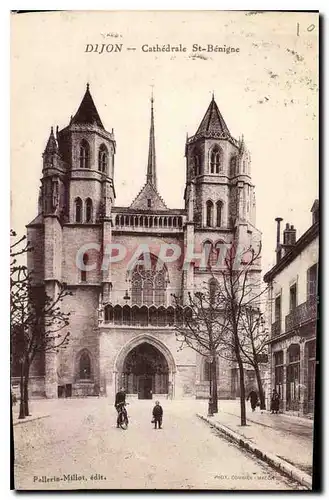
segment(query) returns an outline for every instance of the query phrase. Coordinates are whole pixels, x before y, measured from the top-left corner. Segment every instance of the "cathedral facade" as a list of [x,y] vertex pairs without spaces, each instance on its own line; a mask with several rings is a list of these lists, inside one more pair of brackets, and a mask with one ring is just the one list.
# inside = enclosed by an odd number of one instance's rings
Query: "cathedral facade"
[[[184,307],[187,303],[187,294],[206,286],[212,276],[209,263],[217,254],[218,244],[237,242],[249,245],[252,239],[260,241],[260,233],[255,226],[255,198],[250,169],[250,156],[243,139],[237,140],[232,136],[213,97],[195,134],[187,138],[185,146],[186,178],[183,208],[168,208],[158,190],[154,122],[154,104],[152,96],[148,163],[146,167],[146,182],[128,208],[116,206],[115,175],[116,142],[113,131],[106,132],[88,87],[77,112],[65,129],[51,131],[43,156],[43,165],[37,217],[26,227],[33,251],[28,256],[28,268],[34,272],[34,283],[52,297],[63,283],[71,293],[64,301],[62,307],[71,312],[69,345],[57,353],[48,352],[35,363],[31,377],[31,394],[49,397],[103,395],[111,398],[122,385],[130,396],[144,399],[158,396],[172,398],[204,398],[209,396],[210,361],[189,348],[180,349],[173,324],[184,320]],[[218,392],[220,398],[234,398],[239,392],[236,366],[220,359],[218,363]],[[182,258],[168,258],[170,248],[207,256],[197,265],[183,265]],[[113,250],[110,258],[100,260],[108,247]],[[149,265],[142,265],[146,253]],[[181,306],[177,306],[176,296],[181,298]],[[260,268],[255,272],[260,276]]]

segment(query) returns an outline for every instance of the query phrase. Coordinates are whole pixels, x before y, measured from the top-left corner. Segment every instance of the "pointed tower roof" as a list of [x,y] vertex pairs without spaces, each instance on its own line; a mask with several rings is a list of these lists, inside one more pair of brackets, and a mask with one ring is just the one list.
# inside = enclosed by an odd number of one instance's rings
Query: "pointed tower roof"
[[154,99],[152,91],[151,102],[151,122],[150,126],[149,147],[147,173],[146,182],[152,184],[157,190],[156,160],[155,144],[154,121],[154,111],[153,107]]
[[51,127],[51,130],[49,138],[44,152],[50,154],[57,153],[58,151],[58,147],[53,131],[53,127]]
[[79,107],[77,112],[71,120],[70,124],[92,124],[96,122],[99,127],[104,128],[90,92],[89,89],[89,84],[88,82],[85,94]]
[[214,98],[214,93],[212,99],[195,135],[198,136],[204,136],[208,137],[212,135],[218,137],[218,134],[225,134],[229,136],[231,135],[227,126],[219,110]]

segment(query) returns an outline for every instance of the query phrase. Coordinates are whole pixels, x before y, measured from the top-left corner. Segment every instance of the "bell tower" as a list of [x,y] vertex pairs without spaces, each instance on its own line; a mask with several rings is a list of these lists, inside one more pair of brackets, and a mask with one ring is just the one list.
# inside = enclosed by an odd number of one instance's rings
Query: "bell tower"
[[[113,129],[109,133],[104,127],[87,84],[86,91],[76,114],[72,117],[68,126],[58,132],[57,137],[59,153],[68,166],[66,200],[66,222],[79,228],[96,227],[101,226],[100,244],[103,250],[111,241],[112,237],[111,233],[112,229],[111,212],[115,200],[114,177],[114,159],[116,148]],[[102,301],[108,302],[111,286],[111,276],[110,269],[98,270],[97,281],[102,282]],[[80,240],[78,234],[86,234],[77,232],[76,241]],[[87,242],[81,240],[81,244]],[[77,281],[79,279],[77,269]]]

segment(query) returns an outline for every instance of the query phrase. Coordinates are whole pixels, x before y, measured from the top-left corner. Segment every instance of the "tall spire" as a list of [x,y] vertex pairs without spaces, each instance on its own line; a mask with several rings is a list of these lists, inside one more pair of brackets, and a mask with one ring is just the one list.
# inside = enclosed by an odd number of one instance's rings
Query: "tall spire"
[[153,105],[154,101],[153,92],[152,88],[151,103],[151,122],[150,126],[149,149],[148,159],[147,174],[147,182],[153,185],[157,190],[156,162],[155,144],[154,123],[154,114]]

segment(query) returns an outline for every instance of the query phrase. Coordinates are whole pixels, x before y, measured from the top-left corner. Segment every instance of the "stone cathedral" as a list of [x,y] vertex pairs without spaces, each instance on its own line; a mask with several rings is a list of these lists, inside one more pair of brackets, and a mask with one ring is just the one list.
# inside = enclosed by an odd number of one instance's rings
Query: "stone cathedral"
[[[122,385],[130,396],[145,399],[154,397],[169,398],[207,398],[209,394],[210,361],[189,348],[180,349],[173,324],[183,320],[188,291],[199,290],[212,278],[210,267],[219,243],[260,241],[261,236],[255,225],[255,198],[250,169],[250,156],[243,139],[236,140],[231,134],[213,97],[194,135],[185,139],[186,179],[183,208],[168,208],[160,193],[157,181],[154,100],[152,95],[148,158],[145,182],[128,207],[116,206],[115,168],[125,169],[128,181],[133,165],[115,165],[116,148],[126,145],[116,144],[113,128],[110,133],[104,127],[88,86],[76,113],[65,128],[51,132],[43,154],[43,164],[37,217],[27,226],[28,239],[35,250],[28,255],[28,268],[34,272],[34,283],[52,297],[63,283],[71,293],[63,302],[62,307],[71,312],[69,345],[57,353],[46,352],[33,366],[30,391],[32,396],[59,397],[100,395],[111,398]],[[183,250],[190,246],[195,253],[206,251],[206,263],[184,267],[180,258],[158,266],[159,250],[163,244],[176,244]],[[218,392],[220,398],[235,398],[239,392],[237,366],[219,358],[218,367]],[[109,244],[120,245],[126,250],[126,258],[100,266],[98,248],[103,249]],[[150,265],[147,269],[139,257],[127,266],[139,244],[148,248]],[[83,266],[77,266],[77,256],[84,247]],[[182,297],[182,306],[177,306],[173,295]],[[260,267],[254,270],[260,278]]]

